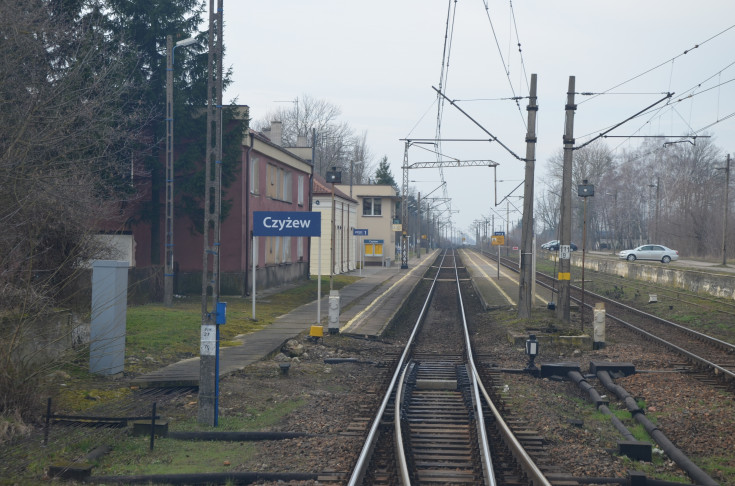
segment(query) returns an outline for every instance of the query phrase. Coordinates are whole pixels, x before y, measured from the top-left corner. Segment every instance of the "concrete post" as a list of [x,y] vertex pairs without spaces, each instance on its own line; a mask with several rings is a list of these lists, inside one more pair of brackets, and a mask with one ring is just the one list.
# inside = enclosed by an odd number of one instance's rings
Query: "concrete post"
[[524,200],[521,242],[520,248],[521,256],[520,261],[518,318],[527,318],[531,317],[531,308],[533,301],[532,289],[535,281],[535,275],[533,271],[533,249],[534,234],[533,222],[534,218],[533,213],[535,158],[536,133],[535,129],[538,106],[536,101],[537,75],[532,73],[529,96],[528,115],[528,125],[526,139],[527,146],[526,151],[524,193]]
[[567,323],[570,323],[570,299],[571,267],[569,246],[571,242],[571,218],[572,214],[571,201],[572,166],[574,145],[575,141],[573,135],[574,115],[576,108],[575,101],[575,77],[570,75],[569,80],[566,107],[565,132],[563,137],[564,151],[560,219],[561,229],[559,256],[559,269],[558,278],[559,282],[558,305],[556,311],[557,318]]

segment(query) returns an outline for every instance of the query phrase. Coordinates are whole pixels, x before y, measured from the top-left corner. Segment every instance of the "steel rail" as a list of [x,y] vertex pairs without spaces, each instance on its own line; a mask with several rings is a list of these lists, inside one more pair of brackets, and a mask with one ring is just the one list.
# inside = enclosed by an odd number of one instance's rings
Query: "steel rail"
[[699,363],[714,369],[718,372],[727,375],[730,379],[735,379],[735,373],[702,357],[691,352],[644,330],[637,327],[632,324],[610,314],[606,314],[606,316],[640,333],[649,338],[682,354]]
[[[622,308],[627,311],[653,320],[659,323],[673,327],[683,332],[701,340],[728,350],[728,352],[735,352],[735,345],[684,326],[620,302],[590,291],[586,289],[585,293],[600,300]],[[550,280],[554,280],[552,276],[538,272],[537,273]],[[581,291],[580,287],[576,286],[570,286],[576,290]],[[542,282],[538,282],[546,287],[550,289],[550,286]],[[572,297],[573,300],[579,302],[579,299]],[[591,305],[586,304],[585,306],[592,308]]]
[[[735,352],[735,345],[692,329],[654,315],[633,307],[592,292],[586,290],[586,294],[601,300],[623,308],[628,311],[654,320],[658,322],[671,326],[681,331],[689,334],[702,340],[719,346],[727,349],[732,352]],[[576,286],[571,286],[576,289],[581,290]]]
[[[620,302],[590,291],[585,289],[586,294],[592,297],[611,304],[615,305],[635,314],[651,319],[662,324],[668,325],[703,341],[735,353],[735,345],[668,320]],[[696,356],[681,348],[664,340],[660,340],[662,344],[665,344],[677,349],[708,366],[712,366],[726,374],[735,377],[735,374],[701,357]],[[640,329],[619,318],[614,317],[607,312],[607,316],[636,330]],[[552,276],[538,271],[537,274],[553,281],[555,280]],[[552,286],[540,281],[536,281],[548,289],[554,290]],[[504,262],[503,265],[512,270],[517,271],[514,266]],[[581,287],[572,285],[571,288],[581,292]],[[574,301],[580,303],[580,299],[569,297]],[[589,304],[585,303],[585,307],[594,308]],[[646,331],[641,330],[640,331],[646,333]]]
[[[475,373],[471,373],[476,423],[479,444],[481,453],[483,472],[486,486],[497,486],[495,478],[485,425],[482,404],[478,386],[479,376]],[[402,484],[406,486],[411,485],[403,443],[403,436],[401,431],[400,420],[401,396],[406,373],[409,367],[407,364],[404,368],[396,394],[394,422],[396,453]],[[453,252],[454,264],[455,282],[457,286],[457,292],[462,319],[463,331],[467,353],[467,359],[472,371],[476,370],[470,344],[469,333],[461,293],[460,282],[458,274],[456,260],[457,256]],[[424,309],[431,300],[430,294],[424,305]],[[439,271],[434,281],[438,281]]]
[[[607,317],[649,338],[654,341],[667,347],[701,364],[727,376],[731,379],[735,379],[735,372],[727,369],[662,338],[659,337],[607,312],[605,317]],[[735,346],[729,343],[707,335],[678,324],[629,306],[592,292],[586,291],[587,294],[598,299],[623,308],[628,311],[653,320],[663,324],[669,325],[683,332],[691,335],[707,343],[735,351]],[[551,286],[543,282],[538,282],[545,287],[551,289]],[[571,299],[578,303],[582,300],[570,296]],[[591,304],[585,302],[585,307],[593,309]],[[553,279],[551,276],[538,272],[546,278]],[[576,286],[571,286],[576,290],[582,290]]]
[[[396,392],[396,397],[394,401],[394,436],[397,438],[402,438],[401,411],[403,387],[409,367],[408,363],[403,369]],[[400,446],[396,446],[396,458],[398,466],[401,484],[406,485],[410,485],[411,483],[405,452],[401,441]]]
[[[387,408],[389,400],[399,378],[403,371],[407,358],[415,343],[415,337],[425,316],[428,305],[435,289],[439,271],[437,271],[428,293],[428,297],[424,304],[405,347],[384,397],[373,421],[370,429],[347,485],[354,486],[361,484],[368,466],[370,457],[378,438],[378,428]],[[447,252],[445,252],[440,261],[439,268],[440,269]],[[395,421],[399,420],[401,416],[396,416]]]
[[483,469],[485,477],[485,481],[488,486],[496,486],[496,481],[488,441],[481,398],[479,391],[480,378],[475,365],[463,301],[459,277],[455,258],[455,262],[454,266],[457,291],[462,322],[465,344],[467,351],[467,361],[471,369],[470,377],[472,382],[474,403],[478,436],[482,458]]
[[533,486],[551,486],[551,484],[517,439],[503,418],[500,412],[496,407],[483,384],[474,363],[471,350],[469,334],[466,324],[464,308],[460,295],[460,305],[463,321],[465,325],[465,338],[467,343],[469,360],[471,368],[471,375],[476,388],[478,388],[484,398],[496,421],[497,427],[499,432],[505,441],[512,454],[528,477]]

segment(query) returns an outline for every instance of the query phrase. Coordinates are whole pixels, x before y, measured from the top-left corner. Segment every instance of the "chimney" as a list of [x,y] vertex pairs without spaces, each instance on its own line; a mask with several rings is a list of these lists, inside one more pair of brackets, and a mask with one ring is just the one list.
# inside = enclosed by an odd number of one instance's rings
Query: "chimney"
[[282,146],[282,121],[271,121],[271,127],[270,134],[269,134],[271,142],[279,146]]
[[297,140],[296,147],[308,147],[307,136],[305,135],[298,135]]

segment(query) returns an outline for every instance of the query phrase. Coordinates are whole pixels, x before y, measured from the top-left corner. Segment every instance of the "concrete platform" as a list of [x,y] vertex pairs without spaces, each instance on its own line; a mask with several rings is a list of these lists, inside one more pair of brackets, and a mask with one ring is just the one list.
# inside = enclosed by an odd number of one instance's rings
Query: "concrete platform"
[[[362,278],[340,290],[340,332],[378,337],[388,325],[435,258],[438,250],[431,253],[409,260],[409,270],[401,269],[399,264],[388,267],[367,267],[361,271],[350,271],[351,276],[362,274]],[[317,321],[317,301],[316,300],[277,318],[271,326],[244,336],[242,345],[220,348],[219,372],[221,377],[239,370],[278,351],[285,342],[310,329]],[[200,362],[198,357],[181,361],[135,378],[129,384],[142,388],[160,387],[199,386]],[[328,289],[322,289],[326,295],[321,299],[321,323],[326,331],[328,312]]]
[[[519,275],[501,266],[499,273],[497,264],[485,256],[475,251],[464,249],[459,251],[462,261],[469,272],[476,290],[486,310],[510,308],[517,308],[519,293]],[[550,291],[537,286],[533,302],[533,308],[546,308],[548,303],[552,298]]]

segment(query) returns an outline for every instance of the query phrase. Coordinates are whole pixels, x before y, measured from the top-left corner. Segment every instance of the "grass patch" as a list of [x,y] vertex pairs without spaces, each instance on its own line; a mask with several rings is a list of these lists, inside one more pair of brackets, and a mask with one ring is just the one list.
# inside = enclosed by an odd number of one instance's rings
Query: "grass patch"
[[[176,300],[170,308],[159,303],[128,307],[126,323],[126,351],[125,372],[133,374],[145,373],[177,361],[198,356],[201,336],[201,296],[188,296]],[[317,298],[317,278],[312,278],[275,294],[257,299],[256,306],[256,320],[252,320],[252,299],[235,296],[221,296],[219,300],[227,302],[227,324],[220,327],[220,346],[232,346],[240,344],[236,336],[252,333],[269,326],[278,317]],[[88,372],[88,351],[79,354],[74,360],[63,367],[76,381],[81,381],[82,389],[98,378]],[[340,289],[360,279],[354,276],[336,275],[333,281],[334,289]],[[322,295],[328,294],[329,276],[322,278]]]
[[[149,437],[136,437],[124,436],[115,444],[111,453],[100,460],[95,471],[95,475],[160,474],[173,472],[180,473],[225,472],[232,468],[224,462],[228,461],[233,465],[247,462],[256,451],[255,443],[224,441],[185,441],[163,438],[157,440],[153,451],[149,450],[150,441]],[[247,408],[240,417],[219,417],[217,432],[241,431],[259,431],[279,423],[287,415],[305,405],[306,400],[289,400],[264,410]],[[198,423],[194,418],[175,424],[172,430],[189,432],[196,431],[212,431],[211,427]]]
[[[299,399],[281,402],[273,405],[266,409],[258,409],[250,407],[246,407],[240,412],[238,416],[219,417],[217,431],[237,431],[241,432],[252,431],[259,431],[263,429],[274,425],[280,422],[282,418],[306,404],[306,400]],[[196,418],[193,417],[190,419],[176,424],[175,430],[188,432],[197,431],[212,431],[211,427],[197,422]]]
[[56,406],[60,409],[65,410],[73,410],[76,412],[83,412],[96,406],[101,402],[108,402],[123,399],[129,396],[132,393],[128,386],[110,389],[100,389],[92,388],[88,389],[82,388],[61,388],[57,397],[58,401]]
[[94,475],[139,475],[181,473],[203,473],[226,472],[232,468],[224,462],[228,461],[234,465],[245,462],[254,454],[256,449],[254,443],[249,442],[199,441],[182,441],[164,438],[157,440],[153,451],[149,450],[149,438],[141,437],[129,437],[114,446],[113,451],[98,462]]

